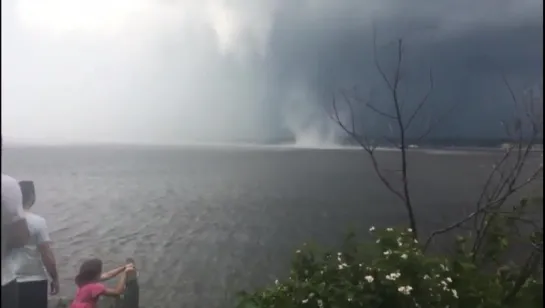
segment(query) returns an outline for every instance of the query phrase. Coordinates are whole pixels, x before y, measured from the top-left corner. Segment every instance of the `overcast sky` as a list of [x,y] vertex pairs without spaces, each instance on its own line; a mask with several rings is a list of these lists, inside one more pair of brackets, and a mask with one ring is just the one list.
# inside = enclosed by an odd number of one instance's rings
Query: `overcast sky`
[[[505,74],[518,91],[542,83],[543,0],[336,0],[198,0],[3,0],[2,5],[2,133],[5,139],[24,141],[55,142],[101,142],[178,143],[200,141],[265,140],[294,134],[302,141],[327,140],[337,133],[325,113],[333,92],[341,88],[357,85],[363,95],[372,98],[376,105],[389,104],[372,60],[372,28],[376,29],[380,60],[390,72],[396,38],[403,37],[406,46],[403,96],[409,103],[424,93],[429,68],[433,67],[435,86],[427,116],[439,113],[453,104],[460,106],[437,134],[448,136],[496,136],[500,130],[499,121],[509,115],[508,95],[502,85],[501,74]],[[383,121],[363,110],[358,118],[367,123]]]

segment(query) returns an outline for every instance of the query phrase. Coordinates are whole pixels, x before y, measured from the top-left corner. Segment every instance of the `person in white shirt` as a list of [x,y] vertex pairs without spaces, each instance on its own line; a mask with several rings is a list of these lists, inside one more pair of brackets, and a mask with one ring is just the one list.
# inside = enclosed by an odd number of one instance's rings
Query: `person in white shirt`
[[21,181],[19,183],[23,198],[23,204],[24,214],[30,233],[30,241],[23,247],[15,249],[10,253],[10,261],[14,263],[15,271],[17,278],[19,297],[19,307],[47,308],[48,303],[48,272],[51,279],[51,293],[56,294],[59,290],[59,286],[55,258],[50,246],[51,240],[48,231],[46,222],[44,218],[30,211],[36,200],[35,188],[33,181]]
[[24,214],[22,203],[22,194],[18,182],[13,178],[2,173],[1,210],[1,257],[2,261],[1,278],[1,283],[2,287],[1,294],[1,308],[18,308],[18,290],[15,269],[9,266],[7,259],[8,254],[13,250],[26,245],[29,239],[29,231]]

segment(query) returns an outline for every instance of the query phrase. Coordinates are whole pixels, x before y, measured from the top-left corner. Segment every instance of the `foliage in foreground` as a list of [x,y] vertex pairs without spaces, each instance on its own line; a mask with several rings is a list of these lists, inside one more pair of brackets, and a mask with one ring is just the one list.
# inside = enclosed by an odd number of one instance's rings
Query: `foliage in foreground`
[[377,230],[370,228],[377,241],[371,245],[358,245],[350,236],[340,252],[320,252],[306,245],[296,252],[289,278],[282,282],[276,281],[274,286],[250,294],[243,292],[240,298],[239,308],[262,307],[289,308],[293,307],[346,308],[350,307],[381,308],[405,307],[440,308],[474,308],[519,307],[524,308],[543,307],[542,280],[534,275],[525,275],[526,266],[498,265],[492,270],[484,270],[480,265],[497,259],[508,246],[504,237],[490,237],[487,248],[482,255],[485,259],[479,260],[465,247],[468,243],[466,238],[458,238],[456,244],[456,252],[448,257],[431,256],[423,253],[421,245],[414,238],[411,229],[393,229]]

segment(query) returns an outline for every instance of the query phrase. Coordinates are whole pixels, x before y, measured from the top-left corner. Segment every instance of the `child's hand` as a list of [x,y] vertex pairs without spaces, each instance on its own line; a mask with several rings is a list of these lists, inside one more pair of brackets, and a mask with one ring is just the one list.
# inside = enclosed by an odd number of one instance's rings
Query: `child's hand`
[[132,264],[127,264],[125,267],[125,272],[127,272],[134,271],[135,269],[134,265]]

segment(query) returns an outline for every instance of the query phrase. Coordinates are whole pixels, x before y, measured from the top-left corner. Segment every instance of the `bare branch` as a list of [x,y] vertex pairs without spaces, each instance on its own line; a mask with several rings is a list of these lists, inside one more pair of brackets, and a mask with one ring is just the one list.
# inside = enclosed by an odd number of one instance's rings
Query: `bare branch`
[[429,97],[433,90],[434,86],[434,82],[432,70],[430,68],[429,73],[429,88],[428,90],[415,109],[409,118],[406,124],[405,125],[405,129],[408,131],[413,121],[417,116],[428,101]]
[[390,82],[382,68],[378,59],[377,44],[376,40],[377,38],[376,33],[376,29],[377,28],[373,27],[373,55],[375,66],[377,69],[383,80],[391,92],[394,88]]
[[382,111],[375,107],[371,104],[369,103],[364,104],[370,109],[380,115],[392,120],[396,120],[396,116],[388,114],[388,113]]
[[[376,31],[373,27],[373,41],[374,63],[377,70],[390,92],[392,107],[394,114],[387,113],[377,107],[369,101],[364,103],[366,107],[381,116],[393,121],[396,124],[399,136],[399,143],[392,138],[383,135],[383,139],[392,144],[401,151],[401,171],[400,169],[402,188],[399,190],[395,189],[391,182],[385,177],[380,167],[374,151],[375,147],[371,146],[365,136],[357,133],[354,123],[353,109],[351,106],[351,99],[343,91],[343,97],[349,108],[352,123],[349,128],[339,118],[337,104],[334,98],[333,108],[334,114],[332,117],[336,123],[364,149],[369,155],[375,172],[385,187],[400,199],[404,205],[408,215],[410,226],[413,230],[413,235],[417,238],[418,232],[409,187],[407,153],[406,127],[404,120],[400,100],[398,93],[401,80],[401,72],[403,64],[404,55],[404,47],[402,38],[397,40],[397,52],[396,65],[393,78],[389,79],[383,69],[378,58],[376,38]],[[412,117],[411,123],[418,113],[422,106],[417,106]],[[427,100],[428,93],[425,97],[420,105],[424,105]]]
[[[332,105],[333,107],[333,113],[332,118],[339,126],[346,133],[360,146],[367,152],[371,160],[373,168],[375,172],[381,181],[385,186],[390,191],[401,200],[404,201],[404,197],[403,194],[396,190],[390,183],[382,173],[378,162],[374,154],[375,147],[369,142],[367,138],[363,137],[354,130],[349,129],[342,121],[340,118],[338,110],[336,98],[334,96]],[[355,127],[355,125],[351,125],[351,127]]]
[[[542,176],[543,170],[543,164],[538,165],[527,179],[523,181],[519,180],[530,157],[529,156],[542,128],[532,127],[532,134],[525,140],[522,130],[522,124],[517,117],[515,124],[515,132],[518,136],[516,145],[509,146],[504,154],[497,162],[488,176],[476,204],[475,211],[458,221],[453,223],[446,227],[432,232],[424,246],[426,250],[434,238],[439,235],[461,227],[466,223],[473,220],[474,224],[475,237],[472,250],[473,256],[477,256],[479,251],[483,245],[485,237],[487,236],[490,225],[486,223],[490,216],[498,215],[500,210],[509,198],[522,189]],[[514,105],[518,106],[519,102],[505,77],[503,80],[506,85]],[[524,219],[518,217],[519,222]],[[526,114],[530,118],[532,114]],[[534,125],[535,121],[530,123]],[[503,126],[507,128],[508,124]]]
[[504,305],[508,305],[516,296],[522,288],[526,282],[536,270],[543,259],[543,253],[538,250],[532,252],[528,258],[526,263],[522,269],[521,272],[512,289],[504,298],[502,302]]
[[398,39],[397,58],[397,62],[396,71],[394,79],[394,84],[391,90],[392,100],[394,107],[399,131],[401,155],[401,175],[405,205],[409,217],[409,221],[415,237],[416,239],[418,235],[416,219],[414,214],[409,186],[408,175],[407,150],[406,139],[406,131],[404,126],[402,113],[398,95],[398,88],[400,80],[400,74],[403,58],[403,43],[402,39]]
[[353,107],[350,99],[343,90],[342,94],[349,108],[349,112],[351,119],[351,126],[352,130],[356,135],[357,133],[355,125],[355,116]]
[[[451,224],[444,228],[433,231],[426,241],[423,249],[425,252],[429,246],[432,242],[435,237],[461,227],[466,223],[477,217],[481,214],[485,213],[492,214],[502,213],[496,210],[493,210],[504,204],[502,203],[507,200],[509,196],[518,191],[532,182],[537,179],[538,175],[543,171],[542,167],[533,173],[532,177],[520,185],[516,186],[510,194],[504,196],[500,199],[491,201],[491,202],[479,208],[475,211],[458,221]],[[521,218],[518,219],[522,220]]]
[[429,134],[433,132],[438,126],[444,123],[446,118],[449,117],[456,107],[458,105],[454,104],[448,110],[438,117],[437,117],[435,121],[426,128],[419,136],[415,138],[415,143],[419,143],[423,140],[429,136]]
[[501,74],[502,80],[508,91],[512,100],[516,108],[519,104],[518,103],[518,99],[517,99],[515,94],[512,88],[505,75],[506,74]]
[[[522,171],[526,164],[533,147],[541,129],[536,128],[533,121],[529,121],[532,126],[532,135],[525,141],[521,119],[516,116],[515,123],[515,133],[518,133],[516,146],[511,148],[516,150],[516,155],[514,164],[505,172],[500,172],[500,179],[490,195],[487,196],[487,200],[499,199],[504,201],[496,207],[502,206],[506,199],[519,189],[535,179],[538,175],[542,173],[542,165],[538,167],[527,181],[517,186]],[[481,215],[479,223],[476,222],[476,226],[475,230],[476,234],[472,250],[475,256],[484,243],[484,239],[488,231],[489,227],[486,222],[488,215]],[[515,107],[519,108],[519,102],[506,78],[502,76],[507,89]]]

